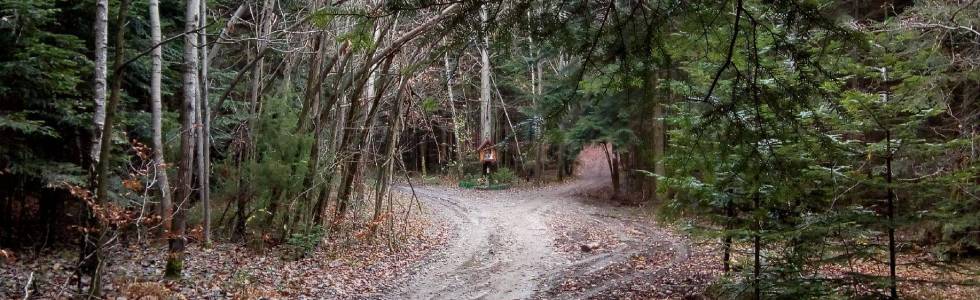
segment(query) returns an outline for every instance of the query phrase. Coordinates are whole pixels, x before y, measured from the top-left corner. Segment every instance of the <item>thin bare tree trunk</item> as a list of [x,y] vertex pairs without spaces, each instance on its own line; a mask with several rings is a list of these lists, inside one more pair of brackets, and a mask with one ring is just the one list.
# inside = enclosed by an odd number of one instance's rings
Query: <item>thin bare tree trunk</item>
[[616,153],[614,148],[611,143],[603,142],[602,147],[606,156],[611,178],[613,191],[612,199],[619,200],[620,198],[620,187],[619,164],[619,159]]
[[492,85],[500,101],[502,110],[504,114],[507,123],[513,134],[516,150],[521,166],[522,170],[527,168],[526,167],[523,154],[521,150],[521,146],[518,138],[516,132],[517,132],[509,115],[506,104],[500,91],[495,81],[491,75]]
[[[538,143],[535,170],[536,180],[541,181],[544,177],[544,162],[546,146],[543,129],[543,124],[539,124],[535,123],[536,128],[535,133],[537,136]],[[532,74],[536,74],[535,79],[532,86],[532,90],[535,90],[533,100],[533,105],[537,108],[538,99],[540,99],[543,95],[543,62],[537,61],[533,70],[532,69]],[[535,117],[536,119],[541,120],[541,116],[539,112]]]
[[92,147],[90,151],[90,157],[93,167],[97,165],[100,159],[102,136],[106,115],[107,64],[108,32],[108,0],[98,0],[96,3],[96,16],[94,26],[95,41],[94,98],[95,106],[93,114],[94,118],[94,130],[92,138]]
[[427,177],[428,164],[427,160],[428,152],[428,146],[427,148],[428,143],[425,138],[424,133],[420,139],[419,146],[420,167],[421,177]]
[[[307,125],[311,119],[315,120],[318,115],[317,109],[319,105],[320,95],[318,85],[323,82],[319,78],[323,64],[323,60],[326,49],[326,43],[323,39],[323,34],[318,34],[313,37],[312,44],[313,51],[307,75],[307,79],[306,86],[304,90],[304,100],[298,120],[296,131],[301,132],[305,131]],[[308,118],[308,116],[312,110],[313,116]]]
[[[364,199],[364,186],[363,181],[366,171],[367,160],[365,155],[361,155],[357,167],[355,175],[354,188],[354,196],[359,199]],[[375,130],[374,121],[375,116],[366,116],[371,120],[365,120],[365,124],[372,124],[368,127],[363,139],[363,146],[359,150],[363,153],[373,153],[374,143],[371,141]],[[377,81],[378,81],[378,70],[373,70],[369,72],[365,89],[365,93],[366,99],[375,99],[376,94],[380,100]],[[371,112],[376,109],[375,105],[381,105],[376,101],[373,102],[369,101],[365,111]],[[376,25],[372,35],[373,40],[378,40],[381,33],[381,28]]]
[[[888,235],[889,271],[889,298],[893,300],[898,299],[897,281],[896,269],[897,263],[896,259],[895,216],[895,200],[896,196],[892,186],[893,180],[893,171],[892,164],[893,160],[892,143],[892,136],[890,128],[885,128],[886,152],[886,170],[885,174],[887,201],[887,231]],[[887,68],[882,68],[882,82],[888,82],[888,77]],[[883,94],[884,101],[886,104],[889,100],[889,94],[886,90]]]
[[[272,18],[272,0],[265,0],[258,15],[252,18],[259,20],[256,30],[257,43],[255,63],[250,94],[250,115],[246,122],[247,138],[244,160],[249,161],[255,159],[256,151],[256,142],[259,138],[257,130],[261,112],[263,84],[264,62],[264,54],[268,48],[268,40],[271,36]],[[247,218],[251,217],[247,211],[248,201],[251,196],[251,187],[246,187],[247,192],[237,198],[236,219],[232,239],[245,240]],[[243,176],[243,181],[247,178]]]
[[[334,117],[336,121],[332,131],[332,139],[328,145],[330,146],[326,153],[332,154],[327,160],[331,166],[326,174],[321,191],[318,196],[314,209],[314,215],[313,220],[315,225],[323,225],[327,220],[327,214],[328,202],[333,187],[332,183],[337,171],[335,166],[340,158],[339,151],[342,147],[342,141],[347,134],[344,129],[345,128],[347,111],[351,106],[348,101],[346,96],[341,96],[337,101],[337,106]],[[325,122],[320,123],[325,124]]]
[[[654,104],[652,118],[652,128],[654,168],[654,173],[656,176],[651,178],[650,183],[651,183],[650,194],[656,203],[662,200],[658,192],[659,178],[666,175],[663,161],[664,161],[666,137],[666,129],[664,121],[664,101],[666,101],[664,97],[657,97],[657,92],[652,93],[655,99],[650,99]],[[650,81],[651,85],[649,88],[650,91],[656,91],[659,84],[659,79],[655,74]]]
[[[202,63],[213,61],[218,53],[223,44],[223,41],[228,39],[228,36],[246,11],[246,6],[243,2],[236,10],[229,19],[226,25],[222,30],[215,43],[209,51],[202,47],[202,58],[206,58],[206,60],[202,60]],[[205,13],[206,2],[202,6],[202,14]]]
[[[151,92],[152,128],[153,132],[152,137],[155,170],[158,184],[161,194],[159,213],[162,218],[164,232],[169,231],[171,227],[171,221],[172,207],[170,187],[164,155],[164,148],[162,136],[162,101],[161,97],[162,73],[163,62],[162,61],[162,47],[157,47],[152,50],[151,56],[152,60],[151,87]],[[162,38],[160,26],[159,9],[159,0],[149,0],[149,8],[151,28],[151,44],[159,44]]]
[[[331,62],[330,66],[324,70],[323,76],[333,67],[333,63],[337,63],[338,73],[338,81],[333,92],[329,96],[326,102],[321,105],[319,115],[315,126],[325,127],[332,107],[335,103],[338,106],[334,113],[336,122],[333,127],[331,137],[326,153],[330,154],[326,161],[331,164],[322,183],[323,186],[316,198],[313,211],[313,224],[320,225],[324,222],[326,214],[327,204],[332,187],[332,181],[334,176],[335,170],[332,165],[336,162],[337,156],[336,150],[339,149],[337,143],[342,138],[344,133],[343,126],[345,122],[344,104],[347,97],[341,95],[341,89],[345,81],[347,76],[353,76],[353,74],[345,73],[352,51],[348,51],[349,44],[344,43],[341,48],[338,54],[338,58]],[[311,161],[309,167],[309,174],[315,174],[318,161]],[[326,128],[320,128],[321,131]]]
[[[358,167],[363,156],[364,152],[363,148],[365,143],[367,133],[366,128],[372,126],[372,122],[381,98],[378,94],[374,99],[367,99],[373,102],[366,105],[371,108],[366,112],[364,120],[359,129],[355,129],[352,133],[346,134],[341,144],[341,148],[351,155],[344,166],[337,197],[337,208],[334,219],[334,223],[337,224],[344,218],[347,206],[350,202],[353,180],[358,171]],[[359,113],[355,108],[358,106],[352,101],[350,109],[347,114],[347,125],[344,127],[353,128],[355,124],[356,117]],[[360,95],[359,91],[366,85],[366,80],[359,83],[359,88],[355,88],[353,95]],[[392,60],[390,59],[383,63],[382,71],[387,72],[390,66]]]
[[[492,104],[490,86],[490,74],[489,45],[489,33],[485,32],[479,48],[481,61],[480,96],[481,105],[480,114],[480,123],[481,129],[480,142],[480,146],[488,142],[492,143],[493,139]],[[480,10],[481,21],[484,27],[487,27],[488,17],[488,13],[485,7]]]
[[186,34],[184,40],[183,101],[181,109],[182,121],[180,146],[181,154],[178,166],[178,183],[176,197],[177,201],[173,221],[173,230],[169,236],[169,249],[165,277],[173,279],[180,278],[184,262],[183,257],[186,244],[185,234],[186,224],[186,214],[192,193],[192,184],[195,143],[196,106],[198,101],[198,38],[197,30],[199,22],[200,2],[196,0],[188,0],[186,4],[185,17],[185,30]]
[[[209,87],[208,74],[210,61],[207,47],[202,47],[200,55],[201,59],[199,77],[200,93],[197,119],[201,122],[199,129],[199,139],[197,143],[198,155],[199,196],[203,207],[203,233],[205,245],[210,245],[211,241],[211,214],[210,191],[210,126]],[[205,28],[207,24],[207,0],[202,0],[200,3],[200,17],[199,28]],[[200,45],[207,46],[207,33],[206,29],[200,33]]]
[[394,161],[397,134],[400,132],[400,124],[402,102],[401,93],[405,88],[408,81],[405,77],[401,77],[399,82],[398,91],[394,97],[395,104],[390,119],[389,123],[391,124],[386,136],[384,143],[386,162],[379,168],[378,181],[375,191],[375,202],[373,220],[370,227],[370,236],[374,236],[378,225],[381,223],[381,214],[384,198],[387,193],[386,188],[388,184],[387,179],[390,183],[392,168]]
[[[108,169],[111,153],[111,140],[117,107],[121,97],[121,93],[123,70],[123,59],[125,52],[125,22],[128,15],[130,0],[122,0],[117,15],[117,24],[121,25],[117,30],[114,41],[116,49],[113,66],[113,77],[109,100],[105,111],[105,115],[100,144],[99,157],[95,174],[97,178],[95,181],[97,185],[95,202],[96,206],[91,209],[95,209],[100,205],[108,202]],[[107,242],[106,240],[108,228],[94,219],[95,214],[90,214],[89,225],[99,228],[95,234],[97,238],[91,248],[91,256],[94,267],[91,274],[91,281],[89,295],[98,297],[101,293],[102,283],[102,273],[104,265],[103,254],[103,248]],[[88,247],[90,241],[87,233],[83,247]],[[88,251],[83,251],[82,255],[89,255]]]

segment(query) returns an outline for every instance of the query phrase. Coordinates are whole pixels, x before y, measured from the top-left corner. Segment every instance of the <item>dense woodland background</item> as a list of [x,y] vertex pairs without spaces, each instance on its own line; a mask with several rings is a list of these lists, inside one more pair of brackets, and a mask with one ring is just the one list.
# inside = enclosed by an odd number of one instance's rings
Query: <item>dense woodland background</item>
[[[648,210],[720,245],[726,275],[717,284],[719,298],[896,296],[896,266],[928,265],[974,278],[957,284],[977,284],[977,271],[967,268],[980,252],[980,2],[967,0],[874,1],[682,1],[608,0],[589,1],[265,0],[0,0],[0,235],[0,251],[10,259],[28,260],[54,249],[78,249],[76,292],[98,294],[106,255],[135,242],[169,248],[167,277],[180,278],[186,243],[236,243],[259,247],[315,248],[322,240],[367,236],[391,242],[400,239],[392,209],[391,186],[431,183],[436,176],[469,183],[547,182],[570,177],[575,156],[585,145],[602,144],[612,175],[611,200]],[[501,155],[493,175],[482,179],[476,149],[486,142],[495,145]],[[889,275],[842,271],[831,276],[820,270],[861,261],[890,267]]]

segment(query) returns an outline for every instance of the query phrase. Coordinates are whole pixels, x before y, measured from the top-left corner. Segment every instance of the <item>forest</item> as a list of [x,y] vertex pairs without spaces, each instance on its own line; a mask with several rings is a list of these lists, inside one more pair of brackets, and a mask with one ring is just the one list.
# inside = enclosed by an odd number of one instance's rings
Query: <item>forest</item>
[[0,0],[0,299],[980,299],[980,0]]

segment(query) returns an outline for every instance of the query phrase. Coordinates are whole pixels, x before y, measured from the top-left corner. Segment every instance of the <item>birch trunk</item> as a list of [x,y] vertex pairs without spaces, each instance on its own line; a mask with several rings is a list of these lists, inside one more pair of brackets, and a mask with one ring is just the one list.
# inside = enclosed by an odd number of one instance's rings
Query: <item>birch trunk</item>
[[94,98],[95,106],[93,114],[94,116],[94,130],[92,139],[91,158],[93,167],[98,164],[100,158],[103,127],[105,123],[106,115],[107,64],[108,30],[108,0],[98,0],[96,3],[96,16],[94,25],[95,43]]
[[[152,62],[151,85],[151,94],[152,126],[153,133],[152,139],[155,170],[159,187],[161,194],[159,213],[162,218],[163,228],[165,232],[171,229],[171,221],[172,207],[170,186],[164,156],[164,148],[162,136],[162,106],[161,91],[162,69],[163,65],[162,60],[162,47],[155,47],[151,53]],[[149,9],[151,28],[151,44],[159,44],[162,38],[160,26],[159,9],[159,0],[149,0]]]
[[[209,87],[208,75],[210,58],[208,54],[207,43],[207,31],[205,29],[200,33],[201,57],[199,78],[200,92],[197,119],[200,123],[198,128],[199,130],[199,138],[197,143],[198,155],[199,196],[203,207],[203,235],[205,245],[211,244],[211,215],[210,192],[210,126]],[[201,0],[199,24],[200,28],[206,28],[207,17],[207,0]]]
[[[109,201],[107,192],[108,186],[108,168],[111,152],[111,140],[115,118],[115,112],[121,97],[121,92],[123,69],[123,58],[125,51],[125,26],[120,26],[117,30],[115,37],[116,52],[114,56],[113,71],[113,78],[109,101],[105,110],[104,122],[102,131],[98,162],[96,168],[96,196],[94,209],[100,205]],[[95,241],[91,240],[87,232],[83,246],[83,256],[91,255],[91,262],[94,266],[91,273],[90,296],[99,296],[101,292],[101,276],[104,265],[102,246],[106,243],[108,235],[107,228],[90,218],[96,214],[90,214],[89,225],[99,229],[93,234],[97,237]],[[120,4],[117,19],[117,24],[125,24],[130,4],[129,0],[122,0]]]
[[165,274],[166,278],[180,278],[184,263],[183,258],[186,242],[184,234],[186,227],[186,212],[192,192],[193,163],[195,144],[195,115],[198,92],[198,30],[200,4],[199,0],[186,0],[185,23],[184,51],[183,55],[184,65],[182,82],[183,86],[183,101],[181,109],[182,121],[180,146],[181,154],[178,166],[178,182],[176,197],[177,201],[173,221],[173,229],[169,236],[169,251]]

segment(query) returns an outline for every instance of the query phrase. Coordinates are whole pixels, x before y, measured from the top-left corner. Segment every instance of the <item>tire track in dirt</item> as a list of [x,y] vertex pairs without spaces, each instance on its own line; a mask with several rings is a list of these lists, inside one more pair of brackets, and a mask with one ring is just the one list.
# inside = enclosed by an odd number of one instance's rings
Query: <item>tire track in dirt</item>
[[[664,270],[687,259],[686,242],[632,215],[629,208],[618,208],[605,204],[598,205],[581,196],[584,192],[599,189],[609,184],[608,169],[596,156],[602,149],[591,149],[583,152],[578,168],[579,174],[575,180],[554,186],[496,191],[466,190],[448,187],[416,187],[414,191],[422,202],[447,224],[453,227],[453,234],[445,246],[415,268],[410,276],[400,281],[400,288],[388,294],[389,299],[463,299],[600,298],[609,291],[650,276],[663,276]],[[596,251],[588,253],[563,252],[559,247],[559,236],[566,237],[583,228],[611,233],[604,237],[608,243]],[[630,262],[635,257],[652,253],[664,254],[672,257],[653,268],[612,276],[599,276]],[[590,287],[569,292],[562,289],[567,279],[588,278]],[[413,193],[408,187],[402,187],[400,192]]]
[[550,239],[551,234],[541,212],[542,202],[524,201],[523,197],[503,199],[493,192],[474,191],[432,187],[419,187],[414,190],[421,200],[454,227],[454,236],[445,248],[416,270],[416,274],[394,298],[415,299],[521,299],[528,298],[536,291],[540,275],[558,263]]

